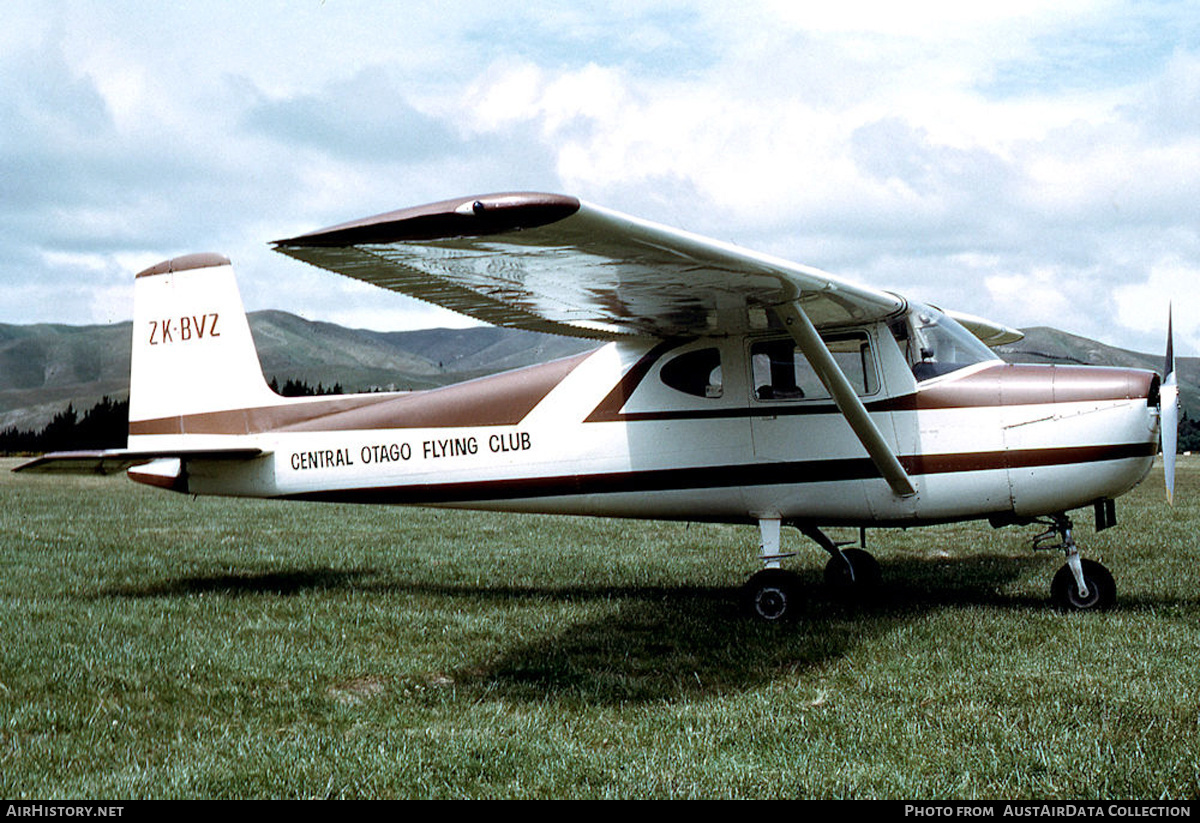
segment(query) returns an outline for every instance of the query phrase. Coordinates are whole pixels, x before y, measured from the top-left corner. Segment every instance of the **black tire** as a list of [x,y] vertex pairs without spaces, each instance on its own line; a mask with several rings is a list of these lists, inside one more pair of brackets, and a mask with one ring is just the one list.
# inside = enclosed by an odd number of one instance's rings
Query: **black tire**
[[742,606],[747,615],[761,621],[772,623],[786,622],[795,618],[798,613],[800,603],[798,578],[794,573],[779,569],[767,569],[754,574],[742,589]]
[[1110,572],[1100,563],[1086,559],[1081,561],[1083,576],[1089,591],[1086,598],[1080,597],[1078,587],[1069,566],[1065,564],[1056,574],[1051,585],[1052,600],[1057,607],[1065,611],[1097,611],[1109,609],[1116,603],[1116,589],[1114,580]]
[[878,563],[870,553],[861,549],[847,549],[842,551],[841,557],[831,557],[824,570],[824,578],[827,585],[835,592],[842,595],[859,596],[876,591],[882,582],[882,574]]

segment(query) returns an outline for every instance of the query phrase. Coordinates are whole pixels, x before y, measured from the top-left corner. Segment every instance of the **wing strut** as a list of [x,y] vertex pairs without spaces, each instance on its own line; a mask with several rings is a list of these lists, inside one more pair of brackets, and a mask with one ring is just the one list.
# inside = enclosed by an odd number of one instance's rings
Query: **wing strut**
[[911,481],[895,454],[887,443],[808,317],[796,301],[776,305],[772,308],[809,362],[876,466],[897,496],[908,497],[916,493]]

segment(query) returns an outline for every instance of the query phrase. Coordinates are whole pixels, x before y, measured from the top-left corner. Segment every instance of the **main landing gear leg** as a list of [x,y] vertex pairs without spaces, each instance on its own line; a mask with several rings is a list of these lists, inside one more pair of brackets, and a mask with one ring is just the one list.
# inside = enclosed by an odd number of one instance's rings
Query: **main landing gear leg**
[[742,605],[747,614],[758,619],[769,622],[782,622],[794,618],[798,612],[799,600],[799,587],[797,574],[780,568],[781,560],[795,553],[781,553],[781,520],[777,518],[765,518],[759,520],[761,543],[759,558],[764,568],[752,576],[742,589]]
[[[795,554],[781,552],[780,532],[783,521],[775,518],[759,519],[762,542],[759,556],[764,568],[751,577],[742,590],[743,609],[751,616],[769,622],[780,622],[796,616],[800,599],[800,589],[797,574],[780,568],[780,561]],[[864,596],[875,591],[881,582],[880,568],[874,557],[862,548],[844,548],[814,526],[790,523],[831,555],[824,572],[826,583],[834,592],[844,597],[855,598]]]
[[1095,561],[1082,559],[1073,537],[1073,525],[1071,519],[1064,514],[1051,516],[1048,529],[1034,538],[1034,549],[1051,549],[1060,548],[1064,551],[1066,562],[1054,576],[1051,586],[1051,597],[1056,606],[1066,611],[1103,610],[1112,607],[1116,598],[1115,583],[1111,574],[1103,565]]
[[[824,571],[824,578],[828,587],[840,596],[855,598],[864,596],[875,591],[881,583],[882,575],[878,564],[874,557],[863,548],[853,548],[843,549],[844,543],[836,543],[816,527],[797,525],[798,529],[831,555]],[[862,543],[865,547],[865,530],[862,534]]]

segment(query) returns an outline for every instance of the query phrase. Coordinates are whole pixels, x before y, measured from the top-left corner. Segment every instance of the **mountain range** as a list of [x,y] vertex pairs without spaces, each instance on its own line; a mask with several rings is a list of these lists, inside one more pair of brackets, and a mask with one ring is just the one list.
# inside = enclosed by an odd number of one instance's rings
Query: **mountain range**
[[[597,346],[596,342],[494,327],[388,332],[351,329],[329,323],[311,321],[280,311],[251,312],[250,323],[265,377],[281,385],[290,380],[331,387],[336,384],[348,391],[431,388],[572,354]],[[71,403],[78,412],[89,408],[106,396],[114,399],[127,397],[131,335],[131,322],[107,325],[73,326],[52,324],[0,325],[0,429],[38,430]],[[996,349],[1009,362],[1124,366],[1162,370],[1162,355],[1138,354],[1047,327],[1025,328],[1025,340]],[[1178,367],[1184,409],[1193,420],[1200,410],[1200,358],[1179,358]]]

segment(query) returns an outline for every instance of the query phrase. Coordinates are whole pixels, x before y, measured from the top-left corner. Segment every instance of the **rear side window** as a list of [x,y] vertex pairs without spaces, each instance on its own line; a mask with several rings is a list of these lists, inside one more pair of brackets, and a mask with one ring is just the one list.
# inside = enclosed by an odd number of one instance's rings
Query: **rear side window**
[[[756,400],[770,400],[828,399],[830,395],[805,357],[790,337],[753,342],[751,349],[752,384]],[[877,392],[879,384],[868,335],[859,332],[822,337],[838,365],[858,394],[867,395]]]
[[723,393],[723,385],[720,352],[717,347],[696,350],[682,354],[665,363],[660,372],[660,379],[666,385],[676,390],[693,396],[705,398],[720,398]]

